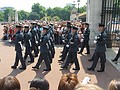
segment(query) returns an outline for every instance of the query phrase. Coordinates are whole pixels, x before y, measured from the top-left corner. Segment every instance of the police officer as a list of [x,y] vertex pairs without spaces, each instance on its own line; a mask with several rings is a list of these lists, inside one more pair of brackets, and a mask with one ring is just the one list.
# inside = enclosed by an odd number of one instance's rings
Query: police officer
[[47,32],[49,28],[46,26],[43,27],[43,33],[42,31],[43,35],[40,40],[40,54],[37,64],[33,67],[31,68],[38,69],[39,69],[39,67],[42,61],[44,60],[44,61],[46,65],[46,69],[45,67],[44,71],[50,71],[51,69],[49,58],[48,56],[49,52],[48,43],[48,39],[49,39],[47,35]]
[[66,24],[67,27],[66,32],[64,36],[62,42],[63,40],[64,45],[63,52],[62,50],[62,54],[61,57],[60,55],[61,59],[57,61],[64,62],[65,59],[67,55],[69,48],[67,45],[69,41],[71,32],[71,22],[67,22],[67,26]]
[[85,28],[83,32],[83,38],[82,36],[83,39],[80,52],[78,52],[78,54],[82,54],[83,51],[86,46],[87,51],[88,52],[84,54],[90,54],[89,41],[90,30],[89,27],[89,23],[84,23],[84,26]]
[[16,31],[17,31],[15,35],[15,47],[16,55],[15,62],[13,66],[11,66],[12,69],[16,69],[18,65],[19,61],[20,60],[22,67],[21,67],[18,69],[25,70],[26,68],[25,59],[24,61],[22,53],[23,49],[23,45],[22,47],[23,40],[23,36],[24,38],[22,30],[22,25],[16,25]]
[[71,35],[69,36],[71,36],[68,44],[67,45],[69,48],[68,52],[68,56],[66,57],[65,64],[60,68],[67,69],[70,62],[72,60],[73,63],[75,63],[75,68],[72,69],[75,70],[80,70],[79,63],[77,58],[78,44],[79,39],[77,33],[78,28],[74,26],[73,26]]
[[30,31],[29,32],[29,27],[30,26],[26,25],[23,27],[25,28],[24,31],[24,38],[25,50],[25,54],[24,59],[26,60],[29,54],[30,58],[30,61],[27,62],[33,63],[34,62],[34,58],[32,54],[32,46],[31,41],[32,35]]
[[96,42],[95,40],[96,45],[95,54],[93,62],[90,68],[87,68],[88,70],[93,71],[94,71],[94,70],[96,67],[97,63],[100,57],[101,62],[100,60],[101,63],[101,67],[100,70],[96,70],[99,72],[104,72],[105,68],[106,56],[105,51],[106,53],[106,40],[107,34],[105,32],[104,24],[99,24],[99,29],[100,33],[96,38]]

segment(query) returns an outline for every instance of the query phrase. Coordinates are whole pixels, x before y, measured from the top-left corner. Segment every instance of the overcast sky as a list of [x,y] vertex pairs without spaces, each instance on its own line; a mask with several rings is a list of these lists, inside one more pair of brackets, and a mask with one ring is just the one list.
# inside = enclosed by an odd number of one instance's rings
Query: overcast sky
[[[0,7],[10,7],[8,6],[13,7],[17,10],[24,10],[30,12],[31,10],[31,6],[35,3],[41,3],[39,4],[47,8],[49,7],[53,7],[52,8],[57,6],[58,7],[62,7],[66,6],[66,3],[72,3],[74,1],[78,2],[76,1],[78,0],[0,0]],[[88,0],[80,0],[80,7],[85,5],[87,1]]]

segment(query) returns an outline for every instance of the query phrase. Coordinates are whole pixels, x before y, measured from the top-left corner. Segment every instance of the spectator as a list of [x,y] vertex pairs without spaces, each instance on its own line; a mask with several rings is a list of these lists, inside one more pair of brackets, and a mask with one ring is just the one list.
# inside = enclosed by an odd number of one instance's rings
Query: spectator
[[30,84],[30,90],[49,90],[49,83],[46,79],[40,78],[35,78],[35,80],[34,78]]
[[120,90],[120,78],[118,78],[113,80],[112,80],[109,85],[108,88],[108,90]]
[[92,84],[80,84],[76,85],[76,86],[74,90],[103,90],[103,89],[96,85]]
[[74,90],[75,87],[79,82],[77,78],[77,75],[75,74],[64,74],[61,78],[59,83],[58,90]]
[[0,80],[0,90],[20,90],[20,84],[17,78],[12,76],[8,76],[4,77],[4,78]]

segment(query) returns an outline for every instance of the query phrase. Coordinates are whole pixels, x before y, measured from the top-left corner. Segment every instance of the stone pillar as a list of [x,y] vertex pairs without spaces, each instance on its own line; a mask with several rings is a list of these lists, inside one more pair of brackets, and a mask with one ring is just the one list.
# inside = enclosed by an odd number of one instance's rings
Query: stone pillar
[[91,30],[90,34],[91,32],[90,37],[90,45],[93,46],[94,46],[94,45],[93,41],[95,36],[97,35],[98,31],[98,24],[101,23],[101,19],[102,7],[102,0],[87,0],[87,9],[86,22],[90,23],[90,30]]
[[15,12],[15,22],[19,21],[18,20],[18,14],[16,10]]
[[8,22],[9,22],[13,21],[11,20],[11,16],[12,15],[8,14]]

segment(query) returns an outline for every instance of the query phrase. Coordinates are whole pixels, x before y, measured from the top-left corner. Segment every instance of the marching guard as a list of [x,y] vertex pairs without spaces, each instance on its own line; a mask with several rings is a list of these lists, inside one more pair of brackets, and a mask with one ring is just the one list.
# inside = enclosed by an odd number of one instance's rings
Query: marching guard
[[15,46],[16,56],[15,61],[13,66],[11,66],[12,69],[16,69],[18,65],[20,59],[21,65],[21,66],[23,66],[18,69],[25,70],[26,68],[26,66],[25,61],[23,57],[22,50],[23,52],[23,44],[22,46],[23,42],[23,38],[24,38],[22,30],[22,25],[16,25],[16,29],[17,31],[15,35],[14,34],[15,38]]
[[68,55],[67,55],[64,65],[60,68],[67,69],[68,67],[71,60],[74,64],[75,62],[75,68],[72,69],[75,70],[80,70],[80,68],[77,56],[78,47],[78,43],[79,39],[77,33],[78,28],[74,26],[73,25],[72,30],[69,41],[67,45],[69,47],[68,51]]
[[43,27],[42,37],[41,37],[39,45],[40,45],[40,54],[37,64],[33,67],[31,68],[35,69],[39,69],[39,67],[43,60],[44,60],[46,67],[44,70],[45,71],[50,71],[51,69],[49,57],[49,52],[48,43],[49,37],[48,39],[47,33],[49,28],[46,26]]
[[100,57],[101,66],[100,70],[96,70],[99,72],[104,72],[105,68],[106,56],[105,51],[106,53],[106,43],[107,33],[106,35],[105,30],[104,26],[106,25],[103,24],[99,24],[99,29],[100,33],[96,38],[96,42],[95,40],[96,46],[96,48],[94,54],[94,59],[92,64],[90,68],[86,68],[90,71],[94,71],[94,70],[96,67],[97,63]]
[[26,60],[29,54],[30,58],[31,59],[27,62],[33,63],[34,62],[34,58],[32,54],[32,42],[31,44],[32,35],[30,31],[29,32],[29,27],[30,26],[26,25],[23,27],[25,28],[24,31],[24,39],[25,51],[24,60]]

